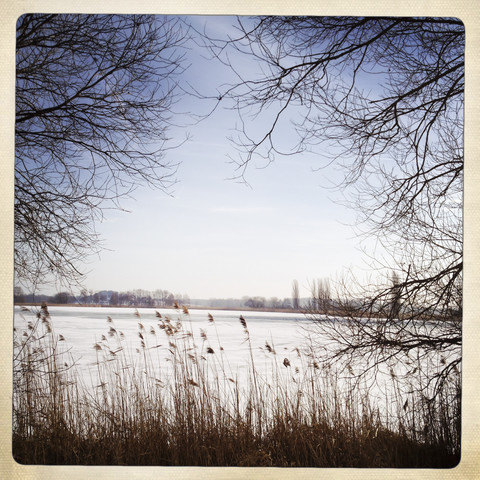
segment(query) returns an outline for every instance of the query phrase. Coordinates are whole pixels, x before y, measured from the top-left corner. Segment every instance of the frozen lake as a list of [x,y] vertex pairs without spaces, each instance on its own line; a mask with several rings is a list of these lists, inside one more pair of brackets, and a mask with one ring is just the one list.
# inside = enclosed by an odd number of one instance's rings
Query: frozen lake
[[[222,355],[228,375],[241,377],[248,367],[250,360],[250,344],[253,354],[253,360],[258,373],[268,375],[271,370],[278,367],[286,368],[283,362],[287,357],[292,372],[301,362],[298,351],[305,342],[304,328],[311,323],[304,315],[297,313],[286,313],[214,310],[190,310],[186,315],[182,310],[145,308],[77,307],[50,306],[49,310],[52,327],[56,336],[63,339],[59,344],[64,350],[68,349],[84,378],[92,377],[96,378],[98,352],[95,346],[106,342],[112,342],[112,327],[121,337],[123,347],[133,355],[132,361],[141,363],[142,353],[142,341],[152,353],[155,369],[169,369],[168,361],[171,355],[169,340],[158,326],[167,319],[174,325],[181,323],[183,332],[191,334],[200,354],[206,358],[208,347],[218,356]],[[18,332],[26,329],[29,321],[35,321],[35,314],[40,308],[33,307],[30,311],[22,311],[21,307],[15,306],[15,326]],[[241,314],[245,320],[248,331],[248,336],[240,321]],[[266,343],[274,350],[275,355],[267,348]],[[209,312],[213,319],[209,318]]]
[[[114,375],[139,375],[150,378],[155,384],[176,388],[174,369],[180,365],[188,372],[202,371],[209,382],[223,382],[223,392],[233,381],[241,390],[252,388],[252,363],[260,385],[274,393],[277,384],[287,386],[288,393],[301,396],[313,379],[325,387],[319,391],[347,390],[352,385],[348,370],[335,362],[327,372],[316,367],[316,354],[325,344],[311,320],[299,313],[286,313],[190,309],[188,313],[174,309],[89,307],[73,307],[49,306],[50,323],[56,343],[57,352],[66,352],[65,359],[68,366],[75,364],[83,384],[88,389],[117,381]],[[419,380],[408,372],[408,366],[395,360],[389,365],[380,365],[371,378],[361,385],[361,391],[368,391],[369,399],[381,410],[388,410],[404,403],[408,391]],[[37,323],[41,330],[46,327],[35,317],[40,308],[33,308],[27,311],[15,306],[15,325],[17,337],[24,336],[29,327]],[[426,373],[433,366],[444,359],[432,357],[432,365],[424,364]],[[407,383],[399,390],[398,376],[404,376]],[[312,342],[306,339],[310,331],[316,351],[312,348]],[[198,380],[193,373],[187,373],[193,381]],[[194,364],[201,364],[202,368],[195,370]],[[113,375],[109,366],[115,366]],[[365,360],[359,357],[360,364]]]

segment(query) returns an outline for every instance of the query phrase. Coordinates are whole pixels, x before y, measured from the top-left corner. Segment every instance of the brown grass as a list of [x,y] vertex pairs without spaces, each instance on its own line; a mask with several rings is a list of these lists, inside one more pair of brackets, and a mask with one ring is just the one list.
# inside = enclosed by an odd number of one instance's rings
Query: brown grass
[[[13,457],[21,464],[240,466],[315,467],[401,467],[447,468],[458,464],[460,452],[460,401],[448,402],[441,398],[429,402],[413,396],[409,399],[411,408],[391,411],[386,419],[369,396],[367,386],[360,384],[340,387],[336,373],[318,365],[312,355],[299,353],[302,367],[293,378],[282,357],[277,359],[274,345],[266,344],[266,354],[273,358],[268,378],[260,375],[255,365],[250,344],[249,381],[240,384],[230,370],[224,350],[210,343],[204,330],[199,338],[194,336],[188,321],[188,310],[183,312],[183,322],[159,315],[157,328],[146,329],[138,315],[140,348],[135,352],[125,348],[123,337],[109,318],[108,331],[103,340],[95,345],[97,356],[97,370],[93,387],[87,387],[78,374],[63,339],[54,332],[46,306],[24,331],[15,331],[13,426]],[[168,363],[160,353],[159,343],[168,345]],[[245,335],[249,341],[248,325],[244,319],[239,319]],[[214,318],[209,314],[209,324],[215,324]],[[155,368],[164,363],[166,368]]]

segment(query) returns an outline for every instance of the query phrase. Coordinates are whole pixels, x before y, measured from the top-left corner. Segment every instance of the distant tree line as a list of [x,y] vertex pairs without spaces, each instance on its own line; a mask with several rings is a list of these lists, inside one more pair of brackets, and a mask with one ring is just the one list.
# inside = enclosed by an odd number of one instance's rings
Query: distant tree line
[[258,296],[253,297],[242,297],[244,307],[261,309],[265,308],[278,309],[291,309],[292,307],[291,299],[287,298],[281,299],[276,297],[272,297],[268,299],[264,297]]
[[289,298],[254,296],[244,296],[240,298],[224,298],[192,299],[186,294],[175,294],[167,290],[158,289],[154,291],[138,289],[121,292],[110,290],[95,291],[84,289],[78,294],[65,291],[58,292],[52,295],[45,295],[30,293],[24,293],[22,287],[18,286],[14,288],[14,304],[31,304],[41,302],[45,302],[49,304],[67,304],[148,307],[156,308],[169,307],[176,305],[187,305],[208,306],[218,308],[244,308],[282,310],[301,310],[302,306],[307,307],[312,303],[312,299],[299,297]]
[[163,307],[173,306],[176,304],[188,304],[190,301],[188,295],[174,294],[167,290],[158,289],[154,291],[150,291],[139,289],[124,292],[120,292],[111,290],[104,290],[96,292],[84,289],[77,295],[66,291],[58,292],[53,295],[41,295],[30,293],[26,295],[21,287],[15,287],[14,292],[14,303],[27,303],[46,302],[50,304],[72,304],[95,305],[122,306]]

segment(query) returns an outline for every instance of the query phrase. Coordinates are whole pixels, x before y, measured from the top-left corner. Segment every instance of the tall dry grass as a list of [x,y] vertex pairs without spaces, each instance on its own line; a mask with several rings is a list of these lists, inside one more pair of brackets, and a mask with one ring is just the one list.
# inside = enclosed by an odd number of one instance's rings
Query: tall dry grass
[[[247,381],[240,381],[230,366],[217,334],[214,343],[203,330],[195,337],[186,308],[177,320],[157,313],[157,325],[146,329],[138,315],[138,349],[127,348],[124,337],[111,318],[107,319],[108,332],[94,346],[97,355],[96,370],[88,386],[84,377],[79,375],[63,337],[55,332],[48,309],[45,305],[24,331],[15,331],[13,422],[13,457],[22,464],[253,466],[306,467],[452,467],[458,463],[460,454],[460,396],[430,400],[411,394],[408,406],[387,407],[376,404],[370,396],[368,385],[340,380],[338,371],[317,362],[313,351],[296,351],[301,365],[293,372],[288,358],[279,358],[272,343],[265,342],[265,353],[271,365],[268,374],[261,373],[255,364],[247,321],[241,316],[239,324],[249,348]],[[160,353],[162,345],[167,345],[167,359]],[[215,330],[215,319],[209,313],[208,320]],[[454,394],[459,392],[459,385],[454,385]]]

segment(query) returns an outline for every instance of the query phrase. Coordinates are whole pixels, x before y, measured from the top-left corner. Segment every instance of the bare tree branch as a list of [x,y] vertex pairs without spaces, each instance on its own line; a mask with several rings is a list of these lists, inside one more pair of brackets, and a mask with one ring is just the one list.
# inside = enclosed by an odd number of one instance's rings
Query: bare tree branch
[[[461,357],[462,283],[463,261],[463,130],[465,29],[461,21],[454,18],[328,17],[257,17],[237,20],[237,35],[226,39],[210,39],[210,51],[237,72],[244,56],[255,60],[262,70],[258,75],[238,76],[239,81],[225,88],[220,97],[231,101],[241,118],[241,128],[235,144],[239,151],[237,166],[238,177],[244,178],[250,165],[258,158],[270,162],[280,153],[296,154],[308,149],[317,153],[329,164],[335,162],[343,167],[344,177],[337,187],[358,214],[358,233],[375,239],[387,253],[383,260],[373,253],[369,261],[372,268],[382,274],[386,282],[357,286],[352,278],[327,299],[322,285],[314,285],[314,295],[309,313],[317,322],[318,333],[331,346],[325,358],[371,359],[366,370],[371,371],[390,362],[405,361],[414,353],[423,358],[443,358],[430,378],[440,389],[458,369]],[[297,143],[289,149],[279,149],[284,142],[279,126],[281,121],[289,121],[297,134]],[[262,114],[265,123],[250,120]]]
[[101,244],[95,229],[95,221],[101,218],[105,208],[120,208],[119,199],[130,194],[140,182],[168,192],[174,181],[176,165],[164,160],[173,106],[176,100],[176,79],[183,70],[183,57],[180,50],[187,38],[177,19],[137,15],[61,15],[29,14],[21,17],[17,22],[15,213],[15,268],[17,281],[36,284],[51,278],[74,284],[83,276],[78,267],[90,253],[98,251]]

